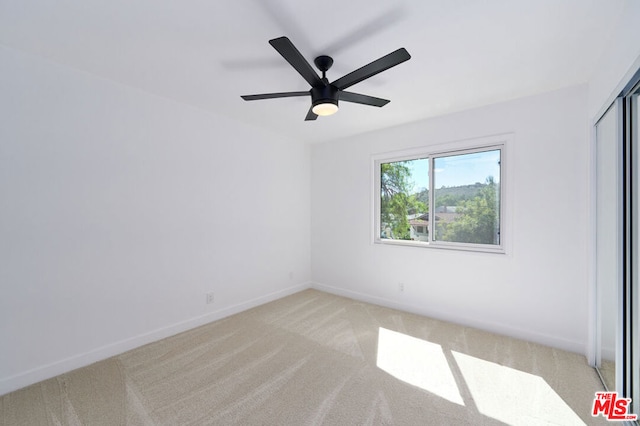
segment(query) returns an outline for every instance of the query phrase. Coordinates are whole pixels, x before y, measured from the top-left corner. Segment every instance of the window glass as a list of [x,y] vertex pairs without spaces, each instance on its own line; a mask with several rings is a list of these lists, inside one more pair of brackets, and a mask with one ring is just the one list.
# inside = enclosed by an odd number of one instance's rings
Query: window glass
[[419,237],[417,227],[422,226],[428,226],[429,196],[429,158],[419,158],[410,160],[382,163],[380,165],[380,239],[414,240],[426,238],[423,231]]
[[498,149],[487,151],[444,156],[434,158],[434,203],[435,229],[433,240],[451,242],[496,245],[500,244],[500,183],[501,151]]

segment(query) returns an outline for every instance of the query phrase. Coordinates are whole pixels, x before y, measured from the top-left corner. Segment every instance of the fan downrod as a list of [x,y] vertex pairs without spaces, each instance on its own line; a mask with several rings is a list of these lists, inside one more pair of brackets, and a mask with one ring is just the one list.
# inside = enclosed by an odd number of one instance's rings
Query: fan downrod
[[314,62],[316,66],[322,73],[322,78],[326,78],[325,75],[326,71],[328,71],[331,67],[333,63],[333,59],[330,56],[322,55],[315,58]]

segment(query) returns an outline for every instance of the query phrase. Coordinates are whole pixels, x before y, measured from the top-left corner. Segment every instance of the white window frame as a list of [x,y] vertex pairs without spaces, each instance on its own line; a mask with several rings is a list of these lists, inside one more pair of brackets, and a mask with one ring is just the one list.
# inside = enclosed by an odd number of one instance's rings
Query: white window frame
[[[437,249],[458,250],[505,254],[509,235],[509,231],[507,227],[507,183],[508,146],[513,136],[512,134],[506,134],[447,143],[372,155],[371,161],[372,173],[372,243],[377,245],[404,246]],[[434,182],[434,173],[433,166],[435,158],[495,150],[500,150],[500,195],[499,244],[483,244],[452,242],[433,240],[435,223],[434,199],[435,193],[433,186]],[[413,160],[423,158],[429,158],[429,207],[430,217],[428,229],[429,233],[429,242],[403,240],[385,239],[381,238],[380,233],[381,175],[380,171],[382,163],[386,163]]]

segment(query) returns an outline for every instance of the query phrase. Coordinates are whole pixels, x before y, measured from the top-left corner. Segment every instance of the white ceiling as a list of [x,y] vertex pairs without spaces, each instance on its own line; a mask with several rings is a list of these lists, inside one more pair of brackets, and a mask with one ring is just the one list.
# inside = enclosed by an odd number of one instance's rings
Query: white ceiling
[[[430,0],[398,1],[204,0],[0,0],[0,43],[167,98],[209,110],[304,141],[324,141],[587,82],[622,12],[624,0]],[[337,115],[310,122],[303,121],[311,100],[305,97],[245,102],[239,96],[245,94],[308,90],[308,85],[267,42],[282,35],[288,36],[310,63],[320,54],[331,55],[335,62],[328,74],[330,82],[400,47],[406,47],[413,59],[352,87],[348,90],[392,100],[382,109],[343,102]]]

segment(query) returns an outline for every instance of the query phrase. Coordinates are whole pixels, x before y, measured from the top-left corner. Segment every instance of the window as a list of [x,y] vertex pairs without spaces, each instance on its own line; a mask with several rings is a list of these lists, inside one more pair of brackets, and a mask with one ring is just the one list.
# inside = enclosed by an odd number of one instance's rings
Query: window
[[503,228],[503,166],[506,140],[502,138],[489,144],[470,146],[439,151],[418,150],[374,157],[374,219],[374,243],[395,244],[484,251],[504,252],[501,232]]

